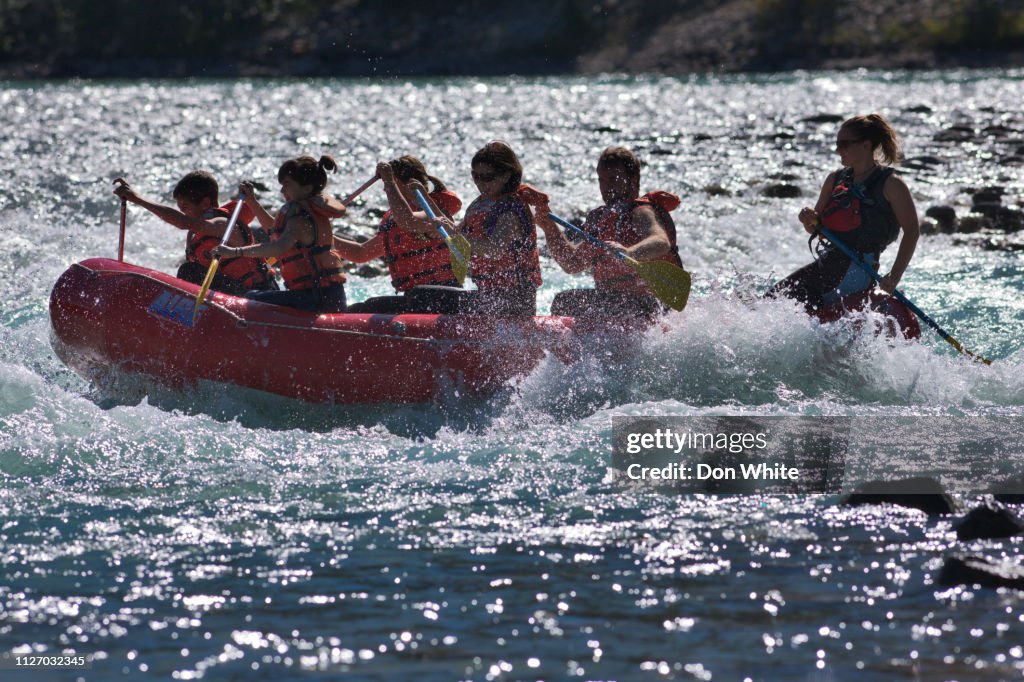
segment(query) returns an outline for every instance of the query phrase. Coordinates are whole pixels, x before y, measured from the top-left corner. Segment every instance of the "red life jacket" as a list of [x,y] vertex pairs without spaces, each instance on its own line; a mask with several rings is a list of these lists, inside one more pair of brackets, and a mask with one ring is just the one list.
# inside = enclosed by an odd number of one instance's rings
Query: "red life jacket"
[[[645,236],[637,233],[633,226],[633,211],[640,206],[651,206],[670,240],[670,251],[655,260],[664,260],[683,268],[678,251],[676,228],[670,213],[682,203],[677,195],[662,191],[652,191],[631,201],[623,208],[618,210],[606,208],[593,227],[585,225],[589,232],[602,241],[614,241],[628,247],[640,242]],[[645,283],[632,267],[624,264],[617,258],[609,254],[600,256],[595,262],[592,272],[596,289],[641,294],[651,294]]]
[[[459,286],[452,271],[451,258],[447,245],[438,232],[432,235],[408,232],[398,226],[393,217],[393,212],[389,210],[382,218],[379,229],[384,238],[387,265],[396,291],[405,291],[419,285]],[[433,191],[430,196],[438,206],[450,216],[461,210],[462,202],[452,191]]]
[[520,185],[516,192],[495,202],[482,196],[477,198],[468,209],[465,221],[468,236],[477,238],[490,236],[500,218],[507,213],[512,213],[521,225],[524,236],[509,243],[499,258],[487,258],[473,253],[471,261],[472,278],[481,291],[495,289],[517,289],[529,286],[536,288],[542,284],[535,226],[532,214],[520,195],[530,190],[524,185]]
[[287,289],[294,291],[321,288],[344,283],[346,279],[342,269],[342,261],[339,255],[333,251],[333,235],[329,217],[323,212],[314,208],[306,201],[286,203],[278,212],[271,233],[272,239],[280,238],[289,217],[305,217],[313,223],[315,230],[315,237],[312,245],[293,244],[278,260],[281,274]]
[[[272,276],[264,258],[241,257],[237,258],[221,257],[217,272],[225,278],[238,282],[251,289],[264,289]],[[210,251],[221,243],[220,238],[189,231],[186,238],[186,260],[197,264],[208,269],[212,261]],[[246,245],[254,244],[255,240],[248,224],[254,217],[250,209],[244,205],[235,226],[242,235]],[[237,201],[232,201],[222,207],[207,210],[202,217],[207,220],[219,217],[230,219]]]
[[893,210],[884,194],[885,181],[895,172],[892,168],[880,168],[870,175],[862,185],[853,182],[853,168],[844,168],[835,174],[834,185],[829,200],[821,214],[821,223],[830,230],[840,235],[840,239],[853,250],[863,253],[879,253],[898,236],[900,229]]

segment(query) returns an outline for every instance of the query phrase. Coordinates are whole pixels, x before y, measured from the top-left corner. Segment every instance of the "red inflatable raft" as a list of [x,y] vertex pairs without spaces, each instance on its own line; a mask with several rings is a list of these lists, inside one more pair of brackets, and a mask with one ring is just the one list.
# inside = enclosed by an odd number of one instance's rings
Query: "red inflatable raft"
[[534,368],[548,350],[563,356],[576,350],[572,318],[543,317],[521,320],[476,316],[336,314],[315,314],[211,292],[193,327],[192,318],[198,287],[162,273],[110,259],[90,259],[71,266],[58,280],[51,294],[50,311],[54,347],[61,360],[88,379],[110,369],[149,376],[174,387],[186,386],[200,379],[229,383],[313,402],[348,403],[401,403],[429,401],[443,389],[485,394]]
[[815,315],[822,323],[838,321],[842,317],[869,309],[884,316],[883,320],[884,328],[878,331],[892,337],[902,336],[907,339],[916,339],[921,337],[920,325],[914,313],[904,304],[894,297],[882,293],[865,291],[845,297],[833,304],[817,311]]
[[[573,360],[589,343],[582,337],[591,333],[623,332],[628,340],[647,326],[583,322],[564,317],[517,319],[459,315],[429,315],[315,314],[212,292],[193,323],[192,318],[198,287],[163,273],[110,259],[96,258],[72,265],[62,274],[51,292],[50,309],[53,346],[61,360],[90,380],[112,370],[143,375],[178,389],[202,380],[228,383],[313,402],[336,403],[397,403],[426,402],[452,391],[485,396],[515,377],[529,373],[549,351],[563,361]],[[916,339],[921,331],[911,311],[894,299],[876,294],[860,294],[818,313],[824,323],[868,306],[886,315],[882,333]]]

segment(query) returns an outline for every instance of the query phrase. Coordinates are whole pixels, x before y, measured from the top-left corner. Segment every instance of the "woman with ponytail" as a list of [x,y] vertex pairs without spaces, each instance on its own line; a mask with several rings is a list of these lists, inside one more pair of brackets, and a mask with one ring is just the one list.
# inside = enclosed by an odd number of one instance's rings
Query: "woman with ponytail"
[[[918,216],[909,190],[901,178],[895,175],[892,165],[902,160],[901,147],[895,131],[881,115],[872,114],[849,119],[839,128],[835,147],[843,167],[827,176],[815,208],[802,209],[798,217],[805,230],[814,237],[823,225],[873,269],[878,272],[880,253],[903,232],[893,266],[881,279],[880,287],[889,294],[897,287],[913,256],[920,233]],[[809,311],[828,305],[845,296],[872,288],[872,279],[831,243],[823,241],[818,244],[817,259],[771,287],[766,296],[785,295],[803,302]]]
[[318,161],[307,155],[285,162],[279,170],[278,177],[285,203],[273,218],[257,200],[251,183],[241,183],[240,190],[246,203],[270,234],[272,240],[262,244],[244,247],[219,246],[213,253],[220,256],[277,258],[287,291],[271,292],[250,291],[245,296],[257,301],[318,312],[345,312],[346,303],[341,258],[333,250],[333,235],[329,219],[343,215],[346,209],[338,200],[323,198],[322,193],[327,184],[327,171],[336,171],[336,163],[330,156],[322,156]]
[[[419,206],[414,190],[419,189],[432,205],[435,214],[450,218],[461,209],[462,203],[458,196],[449,190],[441,180],[428,174],[423,163],[415,157],[408,155],[376,165],[377,176],[381,178],[390,208],[381,219],[379,232],[366,242],[361,243],[334,237],[334,248],[344,259],[359,263],[383,257],[389,269],[393,286],[398,293],[408,294],[416,287],[460,287],[453,272],[448,247],[433,222]],[[407,296],[385,296],[369,299],[349,307],[349,312],[388,314],[397,314],[408,310]],[[433,185],[433,191],[427,192],[427,183]]]

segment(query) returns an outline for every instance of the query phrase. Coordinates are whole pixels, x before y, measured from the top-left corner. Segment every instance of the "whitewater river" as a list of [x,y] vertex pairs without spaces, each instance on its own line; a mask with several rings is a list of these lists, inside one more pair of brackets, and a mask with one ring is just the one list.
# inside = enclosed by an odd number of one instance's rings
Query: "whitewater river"
[[[987,235],[923,237],[902,288],[969,348],[996,361],[989,367],[966,361],[926,328],[921,342],[894,342],[845,324],[820,326],[786,302],[758,302],[755,294],[811,257],[796,216],[835,166],[835,125],[804,118],[881,111],[893,121],[911,158],[935,157],[904,172],[920,210],[946,203],[966,214],[972,189],[999,185],[1009,206],[1022,196],[1021,166],[1000,163],[1024,142],[1024,73],[978,72],[914,74],[862,72],[709,79],[549,79],[531,80],[1,83],[0,92],[0,274],[6,284],[0,319],[0,654],[79,652],[93,661],[88,671],[0,672],[1,679],[139,679],[329,679],[342,670],[370,679],[1015,679],[1024,674],[1024,600],[1019,592],[940,587],[935,580],[944,558],[960,551],[1017,559],[1022,539],[959,543],[950,516],[933,518],[905,508],[838,507],[839,496],[702,496],[625,483],[611,474],[612,416],[717,415],[975,418],[1024,416],[1022,273],[1019,253],[969,243]],[[193,168],[209,168],[227,190],[241,177],[274,183],[279,163],[300,153],[331,153],[341,162],[330,188],[342,195],[370,176],[377,161],[413,152],[469,202],[469,161],[476,148],[496,137],[520,151],[527,181],[551,193],[553,209],[574,217],[600,202],[593,167],[599,151],[611,144],[631,145],[646,161],[643,188],[677,191],[680,252],[695,282],[689,305],[646,338],[631,361],[591,357],[567,368],[553,357],[486,405],[441,396],[433,406],[370,408],[312,406],[211,384],[183,394],[121,386],[93,387],[58,361],[49,344],[48,296],[55,280],[73,261],[116,254],[118,205],[110,181],[123,175],[144,195],[168,201],[176,179]],[[173,274],[183,252],[183,234],[130,206],[125,259]],[[366,234],[384,197],[376,187],[337,231]],[[561,290],[586,283],[545,263],[542,308]],[[389,290],[388,278],[350,277],[350,301]],[[975,129],[977,138],[954,144],[932,139],[955,124]],[[803,198],[766,198],[761,190],[781,182],[801,188]]]

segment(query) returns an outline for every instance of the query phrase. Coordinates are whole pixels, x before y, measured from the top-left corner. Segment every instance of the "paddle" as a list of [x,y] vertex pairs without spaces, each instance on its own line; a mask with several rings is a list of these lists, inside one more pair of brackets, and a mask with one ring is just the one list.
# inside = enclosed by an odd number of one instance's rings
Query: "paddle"
[[[120,214],[120,226],[118,252],[118,261],[123,263],[123,261],[126,221],[126,210],[127,200],[123,198],[121,199]],[[113,181],[114,184],[127,185],[127,183],[124,179],[119,177]]]
[[627,264],[633,267],[659,301],[677,311],[683,310],[687,303],[691,285],[691,278],[688,272],[672,263],[662,260],[639,262],[587,233],[577,226],[550,212],[549,217],[558,224],[583,236],[589,243],[614,255]]
[[[214,256],[208,269],[197,297],[195,307],[192,318],[192,324],[194,325],[198,316],[200,307],[208,292],[213,280],[219,265],[220,256]],[[239,192],[237,202],[231,216],[222,241],[220,245],[227,245],[231,237],[239,215],[244,204],[245,195]]]
[[360,195],[367,189],[379,180],[379,176],[375,175],[367,181],[351,194],[341,201],[345,206],[349,205]]
[[450,235],[438,219],[421,190],[415,189],[417,199],[431,221],[436,221],[436,226],[448,246],[454,276],[460,285],[463,284],[468,273],[471,254],[471,247],[465,236],[460,234]]
[[[991,360],[968,351],[953,337],[914,304],[899,290],[893,290],[892,295],[903,303],[923,321],[933,328],[939,335],[959,352],[975,360],[982,362],[987,365],[991,364]],[[819,233],[826,238],[862,270],[876,282],[881,283],[881,276],[865,263],[861,259],[858,255],[842,242],[829,230],[818,223]]]

